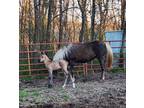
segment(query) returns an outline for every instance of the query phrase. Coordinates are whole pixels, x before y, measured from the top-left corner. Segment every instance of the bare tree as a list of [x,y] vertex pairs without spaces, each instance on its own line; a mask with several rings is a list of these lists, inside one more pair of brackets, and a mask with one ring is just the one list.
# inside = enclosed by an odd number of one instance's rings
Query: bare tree
[[[62,0],[59,0],[59,8],[60,6],[59,13],[60,13],[59,20],[59,42],[63,41],[62,40],[63,32],[63,28],[62,24],[63,22],[63,18],[62,5]],[[60,48],[60,45],[59,46]]]
[[[27,35],[32,36],[34,42],[38,42],[42,40],[46,41],[46,40],[50,42],[51,40],[60,38],[59,39],[60,42],[65,38],[69,40],[78,39],[78,37],[80,42],[89,40],[89,39],[93,40],[95,35],[95,30],[96,32],[97,30],[100,41],[104,39],[104,33],[106,29],[107,31],[109,26],[110,30],[116,30],[121,28],[123,31],[124,19],[123,15],[120,15],[123,9],[119,7],[124,7],[123,3],[121,3],[125,0],[89,0],[91,1],[85,0],[77,0],[77,4],[74,0],[68,1],[70,0],[23,0],[21,1],[20,2],[20,30],[21,32],[27,30],[29,34]],[[109,7],[110,6],[113,8],[109,9]],[[116,6],[120,4],[122,5],[120,6]],[[70,17],[73,20],[69,20]],[[56,38],[56,34],[58,33],[57,37]],[[79,12],[80,9],[80,14]],[[111,12],[110,14],[108,13]]]
[[[72,16],[72,22],[73,30],[73,34],[75,36],[73,36],[75,40],[76,32],[75,34],[76,31],[74,18],[74,11],[75,11],[73,7]],[[74,0],[73,1],[73,4],[72,4],[74,8],[75,2],[74,4]]]
[[[122,40],[126,40],[125,39],[126,37],[126,27],[125,16],[126,4],[126,0],[121,0],[121,30],[123,30]],[[122,48],[120,50],[120,58],[124,58],[123,49],[123,48],[125,44],[125,43],[126,42],[122,41],[122,46],[121,44]],[[124,66],[123,62],[124,64],[124,60],[122,59],[120,59],[119,63],[120,61],[120,65],[118,66],[123,67]]]
[[[23,31],[23,23],[24,13],[23,2],[25,1],[21,1],[19,2],[20,6],[18,7],[20,7],[19,11],[20,9],[19,16],[20,14],[19,19],[19,23],[20,27],[19,25],[20,29],[20,33],[24,32]],[[21,35],[20,34],[20,36],[21,36]]]
[[47,31],[46,38],[47,36],[47,42],[50,42],[51,32],[51,28],[52,22],[51,24],[52,16],[52,12],[53,4],[53,0],[49,0],[48,8],[49,6],[48,13],[48,18]]
[[47,30],[47,26],[46,22],[47,20],[48,6],[48,0],[42,0],[41,11],[41,26],[42,30],[41,28],[42,32],[41,36],[42,35],[41,37],[43,38],[41,39],[42,41],[47,40],[47,34],[46,36]]
[[99,40],[104,40],[104,35],[106,27],[106,20],[108,12],[108,6],[109,0],[104,1],[102,0],[96,0],[98,1],[98,5],[100,17],[99,21],[100,19],[99,23],[99,27],[98,32]]
[[52,21],[53,19],[52,23],[53,21],[52,27],[53,25],[52,32],[53,36],[55,31],[57,19],[55,18],[54,20],[54,17],[57,13],[57,5],[58,1],[57,3],[58,0],[53,0],[53,12],[52,10],[53,14],[52,12],[53,16],[53,17]]
[[29,2],[29,11],[28,9],[29,16],[28,14],[29,19],[28,26],[28,30],[29,36],[33,37],[33,27],[32,23],[33,19],[32,14],[32,7],[31,0],[27,1]]
[[64,19],[63,23],[64,27],[64,33],[63,33],[65,40],[67,38],[68,34],[68,24],[67,26],[68,20],[68,12],[69,0],[64,0],[64,7],[63,5],[64,9],[65,10],[66,10],[64,14],[64,18],[62,19]]
[[40,31],[41,33],[40,28],[40,24],[41,26],[40,22],[41,24],[40,15],[40,0],[34,0],[34,6],[35,20],[35,28],[34,37],[33,41],[35,42],[39,42],[40,40]]
[[77,0],[78,2],[78,4],[82,15],[81,19],[82,18],[81,30],[80,31],[79,41],[82,42],[83,41],[85,36],[84,36],[86,29],[86,4],[87,0]]
[[[36,0],[32,1],[34,2],[34,18],[35,18],[34,22],[35,26],[34,29],[34,33],[33,42],[35,43],[40,42],[41,38],[42,38],[41,35],[41,15],[40,11],[41,7],[40,9],[41,4],[41,0]],[[33,55],[31,56],[36,57],[38,56],[38,53],[32,53]],[[37,47],[37,50],[40,50],[40,45],[38,45],[34,47]],[[38,60],[34,59],[33,60],[34,63],[38,62]],[[34,68],[36,68],[35,64],[33,67]]]
[[97,1],[93,0],[92,1],[92,9],[91,22],[91,40],[95,39],[94,38],[95,30],[94,32],[95,22],[95,16],[96,10],[96,6],[95,2]]

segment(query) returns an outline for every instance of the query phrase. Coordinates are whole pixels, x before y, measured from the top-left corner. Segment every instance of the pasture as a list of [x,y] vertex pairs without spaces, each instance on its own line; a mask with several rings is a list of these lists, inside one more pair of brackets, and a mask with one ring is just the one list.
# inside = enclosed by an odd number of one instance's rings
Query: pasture
[[73,89],[70,81],[69,83],[65,89],[63,89],[62,86],[64,78],[54,79],[55,84],[53,88],[48,88],[47,85],[47,78],[45,79],[25,80],[20,81],[20,108],[70,108],[95,108],[93,107],[100,108],[125,108],[126,102],[125,104],[126,98],[126,73],[124,72],[112,72],[106,73],[106,81],[104,82],[99,81],[100,74],[99,72],[92,75],[87,76],[87,80],[86,81],[84,77],[78,78],[80,80],[76,80],[77,87]]

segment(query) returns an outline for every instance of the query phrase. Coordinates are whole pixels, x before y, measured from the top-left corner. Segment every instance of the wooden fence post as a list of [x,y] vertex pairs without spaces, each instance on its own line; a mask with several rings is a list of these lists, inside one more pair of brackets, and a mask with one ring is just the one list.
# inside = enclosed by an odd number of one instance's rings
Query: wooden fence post
[[88,66],[87,68],[87,63],[84,63],[83,66],[84,76],[87,76]]
[[31,71],[30,60],[30,51],[29,53],[30,49],[29,51],[29,44],[27,48],[28,54],[28,65],[29,75],[31,75]]
[[31,75],[31,71],[30,60],[30,52],[29,45],[30,47],[29,37],[26,32],[24,35],[24,46],[25,46],[27,50],[28,62],[28,67],[29,75]]

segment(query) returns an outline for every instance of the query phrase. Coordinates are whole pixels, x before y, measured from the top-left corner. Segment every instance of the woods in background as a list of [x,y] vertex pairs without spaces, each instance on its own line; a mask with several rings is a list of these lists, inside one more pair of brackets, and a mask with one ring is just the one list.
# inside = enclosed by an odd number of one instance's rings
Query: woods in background
[[[125,40],[126,34],[126,21],[125,16],[126,4],[126,0],[19,0],[19,39],[20,45],[19,43],[20,53],[20,70],[24,69],[29,71],[30,76],[32,69],[40,69],[38,58],[39,56],[37,52],[38,50],[45,51],[49,57],[53,57],[54,53],[64,44],[58,44],[55,42],[84,42],[96,40],[105,40],[105,31],[112,31],[119,30],[123,31],[122,40]],[[122,58],[118,60],[120,64],[119,63],[119,67],[124,67],[124,59],[125,57],[123,48],[126,42],[122,41],[120,52],[115,56]],[[54,44],[46,44],[50,42]],[[45,43],[43,44],[37,44],[39,43]]]
[[20,38],[20,42],[23,43],[25,32],[29,37],[29,41],[33,41],[34,43],[39,42],[50,42],[57,41],[61,42],[63,41],[78,42],[96,40],[94,39],[104,40],[105,38],[104,33],[105,31],[118,30],[125,30],[125,0],[20,0],[19,3],[20,4],[19,9]]

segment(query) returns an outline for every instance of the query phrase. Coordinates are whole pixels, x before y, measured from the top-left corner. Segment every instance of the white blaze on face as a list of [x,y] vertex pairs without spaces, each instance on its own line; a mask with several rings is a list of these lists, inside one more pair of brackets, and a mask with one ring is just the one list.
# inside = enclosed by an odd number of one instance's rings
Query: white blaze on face
[[43,54],[40,58],[40,62],[43,62],[44,60]]
[[72,44],[68,45],[67,47],[65,46],[61,49],[57,51],[53,58],[53,61],[58,61],[64,59],[64,56],[67,55],[69,50],[72,46]]

